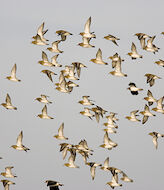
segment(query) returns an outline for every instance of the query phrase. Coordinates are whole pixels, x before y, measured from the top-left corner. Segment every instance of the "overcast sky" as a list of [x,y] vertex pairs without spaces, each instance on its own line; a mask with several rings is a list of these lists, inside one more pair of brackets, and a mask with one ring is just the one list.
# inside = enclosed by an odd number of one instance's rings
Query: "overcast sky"
[[[105,184],[111,180],[111,174],[97,169],[95,180],[92,182],[89,166],[85,166],[81,157],[77,156],[76,163],[81,169],[68,168],[63,165],[68,161],[62,159],[62,155],[59,151],[61,141],[53,138],[62,122],[65,124],[64,133],[69,143],[76,144],[82,139],[86,139],[90,148],[94,149],[94,153],[89,160],[101,163],[109,156],[111,165],[124,171],[135,182],[131,183],[122,182],[123,187],[118,189],[134,190],[143,189],[159,189],[163,186],[164,154],[164,139],[159,139],[159,146],[156,150],[148,133],[154,131],[164,133],[164,118],[163,114],[155,113],[156,117],[150,118],[146,124],[134,123],[124,119],[133,110],[138,109],[142,111],[146,102],[142,99],[146,96],[148,88],[152,91],[154,97],[158,99],[164,95],[163,81],[164,75],[164,69],[153,62],[164,58],[164,37],[160,33],[164,31],[163,22],[164,14],[163,10],[164,4],[162,0],[153,1],[129,0],[119,1],[104,0],[100,1],[86,0],[80,1],[74,0],[64,1],[48,0],[24,1],[20,0],[12,1],[6,0],[1,2],[0,11],[1,34],[0,38],[1,54],[0,83],[0,103],[4,102],[8,92],[13,104],[18,110],[7,110],[1,105],[0,109],[1,115],[0,154],[3,158],[0,162],[0,171],[2,172],[6,166],[14,166],[13,172],[19,177],[12,179],[16,184],[9,188],[15,190],[28,189],[47,190],[45,179],[56,180],[64,184],[60,189],[64,190],[103,189],[111,189]],[[76,61],[83,63],[88,67],[83,69],[78,83],[80,87],[75,89],[69,95],[57,91],[54,85],[58,80],[61,68],[54,68],[50,69],[58,74],[54,79],[53,84],[40,70],[49,69],[37,63],[41,58],[41,52],[45,51],[50,59],[54,54],[46,50],[47,46],[38,46],[31,44],[32,39],[41,23],[45,21],[45,29],[49,30],[45,36],[51,42],[61,39],[55,34],[56,30],[64,29],[74,34],[58,46],[64,51],[58,58],[59,63],[64,66]],[[79,114],[83,110],[83,106],[77,103],[83,95],[89,95],[100,106],[106,110],[118,113],[118,129],[116,134],[109,135],[113,141],[118,143],[118,146],[110,151],[99,147],[103,142],[103,124],[107,119],[101,119],[99,125],[93,118],[93,121]],[[154,42],[161,49],[155,54],[144,51],[140,48],[140,44],[134,34],[139,32],[143,32],[151,36],[156,35]],[[76,45],[82,41],[79,33],[83,31],[85,22],[90,16],[92,17],[91,30],[95,32],[97,39],[92,39],[91,43],[96,48],[83,48]],[[108,73],[112,71],[111,62],[108,58],[117,52],[125,60],[122,64],[122,69],[129,77],[114,77]],[[44,120],[37,117],[44,105],[33,100],[41,94],[49,95],[53,104],[48,106],[48,114],[55,118],[52,120]],[[16,139],[21,130],[23,130],[23,144],[31,149],[27,153],[9,148],[16,143]],[[106,66],[92,63],[90,59],[94,58],[99,47],[102,51],[104,61],[110,64]],[[136,44],[139,54],[143,55],[143,59],[132,60],[127,54],[131,49],[132,41]],[[127,89],[129,82],[134,82],[139,87],[145,89],[137,96],[132,96]],[[9,76],[15,62],[17,66],[17,77],[22,80],[19,84],[9,81],[4,77]],[[150,88],[146,81],[145,73],[155,74],[163,78],[156,81],[154,86]],[[118,46],[102,38],[109,34],[119,37]]]

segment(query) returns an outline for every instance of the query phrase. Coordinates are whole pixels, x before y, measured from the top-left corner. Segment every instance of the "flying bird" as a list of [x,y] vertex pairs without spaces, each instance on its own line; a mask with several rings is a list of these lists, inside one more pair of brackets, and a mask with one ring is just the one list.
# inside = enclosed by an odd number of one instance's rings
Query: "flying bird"
[[59,54],[57,54],[51,58],[51,64],[52,62],[53,66],[58,67],[62,67],[62,65],[57,62],[57,57],[58,59]]
[[90,16],[85,24],[84,31],[85,32],[81,32],[80,35],[86,38],[96,38],[96,34],[95,36],[94,32],[90,32],[91,18]]
[[12,145],[11,147],[17,150],[28,152],[26,151],[31,150],[29,148],[25,147],[22,143],[23,135],[23,131],[21,131],[17,138],[16,145]]
[[47,75],[47,76],[51,81],[52,82],[53,82],[52,75],[57,75],[57,74],[49,70],[42,70],[41,72]]
[[7,79],[15,82],[20,82],[21,80],[16,77],[16,73],[17,67],[15,63],[11,71],[11,76],[6,77]]
[[104,164],[100,169],[104,170],[105,171],[109,171],[109,157],[107,157],[104,162]]
[[79,166],[75,165],[74,160],[75,162],[75,156],[74,156],[71,154],[68,160],[68,163],[63,164],[67,167],[74,168],[79,168]]
[[13,178],[18,177],[16,175],[12,174],[12,173],[11,169],[15,168],[13,166],[9,166],[5,168],[5,172],[2,172],[1,175],[8,178]]
[[122,60],[120,56],[119,57],[118,62],[117,60],[113,66],[115,69],[115,71],[112,71],[109,73],[115,76],[122,77],[127,77],[127,74],[125,74],[122,72],[121,65]]
[[44,21],[39,27],[37,31],[37,32],[36,36],[31,37],[35,40],[31,42],[34,44],[37,45],[49,45],[45,42],[50,41],[46,39],[45,40],[44,35],[47,33],[48,29],[44,31]]
[[94,63],[104,65],[108,65],[108,63],[104,62],[102,59],[102,52],[100,48],[99,48],[96,54],[96,59],[92,59],[89,61],[92,61]]
[[121,171],[122,177],[123,178],[119,178],[123,181],[128,182],[133,182],[133,180],[126,175],[123,171]]
[[111,41],[116,45],[118,46],[117,42],[116,41],[116,40],[120,40],[120,39],[114,36],[109,34],[110,35],[105,36],[104,38]]
[[47,101],[47,97],[50,97],[46,95],[41,94],[43,95],[39,95],[42,97],[40,98],[41,97],[34,99],[42,103],[47,104],[51,104],[52,102],[48,100]]
[[59,186],[64,186],[64,185],[56,181],[48,180],[46,180],[45,183],[47,183],[47,187],[48,186],[50,190],[59,190]]
[[80,79],[81,69],[82,68],[86,68],[88,67],[83,64],[79,62],[74,62],[71,64],[75,67],[77,74],[77,75]]
[[140,110],[135,110],[130,112],[130,116],[126,116],[126,120],[127,119],[131,121],[136,122],[138,121],[138,122],[142,121],[138,119],[135,117],[140,115],[137,115],[137,112]]
[[[110,60],[111,58],[112,62],[112,68],[115,68],[117,63],[118,60],[119,62],[119,57],[118,53],[113,54],[115,55],[109,57]],[[125,61],[123,60],[125,59],[121,59],[121,62]]]
[[91,109],[89,108],[84,108],[84,111],[81,111],[80,114],[81,114],[88,117],[92,120],[93,115],[94,116],[91,112],[90,114]]
[[150,38],[151,36],[148,35],[143,33],[136,33],[135,36],[137,36],[140,41],[141,48],[144,49],[146,45],[145,40],[146,38]]
[[2,103],[1,105],[5,107],[7,109],[12,109],[17,110],[17,108],[16,107],[12,105],[10,96],[9,95],[8,93],[6,96],[6,101],[5,99],[6,103]]
[[68,140],[68,138],[64,137],[64,132],[63,134],[64,127],[64,123],[62,123],[58,130],[58,135],[53,136],[57,139],[62,140]]
[[143,117],[142,124],[146,123],[149,117],[152,116],[156,116],[156,115],[151,113],[149,108],[145,103],[144,111],[139,112],[143,115]]
[[131,56],[132,60],[135,59],[139,58],[143,58],[143,56],[138,54],[136,47],[134,43],[132,43],[131,50],[131,52],[127,54],[130,56]]
[[54,119],[54,118],[47,115],[47,106],[45,105],[42,110],[42,114],[39,114],[38,117],[40,117],[42,119]]
[[116,187],[122,186],[122,184],[119,184],[118,181],[118,176],[119,175],[115,174],[112,176],[112,180],[109,182],[107,182],[107,186],[108,185],[113,189]]
[[130,90],[131,94],[134,95],[138,95],[138,92],[144,90],[140,88],[137,88],[136,84],[131,82],[129,83],[129,87],[126,89]]
[[157,139],[160,137],[164,137],[164,134],[161,134],[157,132],[152,132],[148,134],[151,135],[153,138],[153,145],[154,143],[156,150],[158,147],[158,143]]
[[148,82],[151,88],[155,83],[156,78],[157,79],[161,79],[161,77],[159,77],[156,75],[147,73],[147,74],[144,75],[147,77],[147,84]]
[[164,67],[164,60],[158,59],[160,60],[155,62],[155,63],[160,66]]
[[157,101],[153,96],[151,91],[149,90],[148,89],[147,96],[149,97],[144,97],[145,100],[148,101],[148,105],[150,106],[155,102]]
[[12,185],[10,184],[15,185],[15,183],[9,180],[4,179],[6,180],[1,180],[2,184],[3,182],[4,190],[9,190],[9,185]]
[[55,65],[51,63],[48,59],[48,58],[47,54],[43,51],[42,52],[42,60],[40,61],[38,61],[38,63],[44,66],[54,67]]
[[67,37],[67,36],[72,35],[73,35],[73,34],[67,31],[63,30],[59,30],[55,32],[59,35],[57,36],[61,36],[61,41],[65,41]]
[[153,44],[153,42],[156,36],[152,36],[154,37],[150,37],[147,41],[147,44],[144,48],[144,50],[151,52],[155,54],[157,52],[159,52],[157,51],[161,48],[159,48]]
[[118,145],[118,144],[114,142],[108,137],[108,133],[106,131],[103,139],[104,143],[105,144],[100,145],[100,147],[105,148],[109,150],[110,150]]
[[155,102],[157,102],[157,106],[154,108],[152,108],[152,110],[160,113],[164,114],[164,105],[162,103],[164,99],[164,96],[162,97],[158,100]]
[[86,165],[90,166],[90,170],[92,179],[93,181],[95,179],[95,175],[96,167],[100,166],[101,168],[102,164],[100,164],[93,162],[87,162]]
[[34,41],[32,41],[32,44],[39,45],[47,45],[49,44],[43,41],[42,40],[40,36],[40,35],[37,34],[37,35],[33,37],[34,39]]
[[63,53],[63,51],[59,50],[58,45],[61,41],[62,40],[56,40],[58,41],[54,41],[52,44],[52,47],[49,47],[46,49],[53,53]]

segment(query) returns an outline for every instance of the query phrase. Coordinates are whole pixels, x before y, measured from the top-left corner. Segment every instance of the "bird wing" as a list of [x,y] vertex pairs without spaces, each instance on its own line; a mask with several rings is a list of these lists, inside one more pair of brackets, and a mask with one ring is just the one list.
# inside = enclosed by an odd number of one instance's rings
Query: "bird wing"
[[55,64],[58,57],[60,55],[58,54],[56,55],[51,58],[51,62],[55,62]]
[[37,31],[37,34],[42,37],[43,35],[44,21],[39,27]]
[[46,53],[43,51],[42,52],[42,57],[43,61],[48,62],[48,58]]
[[134,43],[132,41],[131,51],[137,53],[136,47]]
[[71,155],[68,160],[68,161],[70,165],[74,165],[75,156],[74,158],[73,154],[71,154]]
[[145,47],[145,38],[141,38],[140,41],[141,48],[144,49]]
[[88,145],[86,140],[83,140],[83,146],[85,149],[89,149]]
[[60,40],[58,40],[52,43],[53,50],[54,49],[58,49],[58,45],[60,42]]
[[21,131],[17,138],[16,145],[18,146],[22,146],[23,132],[24,131]]
[[109,158],[108,156],[104,162],[104,167],[109,167]]
[[11,169],[14,167],[7,167],[5,168],[6,174],[12,175],[10,174],[12,174]]
[[136,114],[139,110],[135,110],[131,112],[130,113],[130,114],[135,116]]
[[96,54],[96,59],[102,61],[102,52],[100,48],[99,48]]
[[147,40],[147,47],[152,48],[153,44],[152,43],[156,36],[155,36],[151,37],[151,38]]
[[16,71],[17,67],[15,63],[11,71],[11,77],[14,77],[15,79],[16,75]]
[[62,81],[65,80],[64,74],[61,72],[59,78],[59,83],[60,85]]
[[113,43],[118,46],[117,42],[115,41],[117,40],[112,40]]
[[93,165],[90,169],[92,180],[94,180],[95,176],[95,169],[96,169]]
[[153,145],[154,143],[156,150],[158,148],[158,144],[157,137],[155,136],[153,136]]
[[149,97],[153,97],[152,92],[149,90],[148,89],[147,96]]
[[147,116],[143,116],[142,124],[146,123],[146,121],[147,121],[149,117]]
[[60,84],[60,86],[61,88],[66,90],[66,82],[65,77]]
[[145,104],[144,110],[149,112],[150,111],[148,106]]
[[45,115],[47,115],[47,106],[45,105],[42,110],[42,114]]
[[58,130],[58,134],[59,136],[63,136],[64,123],[62,123]]
[[104,136],[104,140],[103,138],[104,141],[104,144],[109,144],[109,139],[107,131]]
[[158,100],[157,101],[157,108],[159,109],[163,109],[163,104],[162,104],[164,97],[162,97]]
[[115,67],[115,71],[119,73],[121,72],[121,58],[119,56],[119,59],[116,63]]
[[85,24],[84,31],[86,33],[90,33],[90,27],[91,21],[91,17],[89,17],[89,18]]
[[48,77],[53,83],[52,74],[51,76],[52,72],[50,72],[48,69],[46,73]]
[[6,104],[11,105],[11,99],[8,93],[6,96]]
[[154,85],[155,81],[153,78],[152,78],[149,83],[150,85],[150,87]]

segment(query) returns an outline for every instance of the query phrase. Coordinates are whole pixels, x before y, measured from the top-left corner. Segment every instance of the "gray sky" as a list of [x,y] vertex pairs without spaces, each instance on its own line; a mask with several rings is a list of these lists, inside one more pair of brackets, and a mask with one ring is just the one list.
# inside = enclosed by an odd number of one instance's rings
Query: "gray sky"
[[[163,68],[153,63],[159,59],[164,59],[164,37],[160,33],[164,31],[163,24],[161,24],[164,14],[163,10],[164,4],[162,0],[155,1],[127,0],[112,1],[108,0],[97,1],[89,0],[77,1],[73,0],[65,1],[48,0],[24,1],[19,0],[13,1],[1,1],[0,14],[1,32],[0,43],[1,49],[0,90],[0,102],[4,102],[7,92],[11,97],[12,103],[19,109],[16,111],[7,110],[1,107],[1,128],[0,139],[1,149],[0,154],[3,158],[0,165],[0,171],[4,171],[4,167],[12,165],[18,178],[12,180],[17,184],[10,189],[16,190],[41,189],[46,190],[47,188],[43,181],[49,179],[56,180],[64,183],[63,190],[88,189],[111,189],[105,184],[111,180],[111,174],[96,169],[95,181],[91,180],[89,167],[85,166],[80,156],[78,156],[76,162],[80,169],[73,169],[63,166],[67,160],[63,161],[61,153],[59,153],[59,145],[62,141],[57,140],[53,138],[62,122],[65,124],[64,133],[69,138],[68,142],[76,144],[82,139],[86,139],[89,145],[94,151],[94,155],[90,157],[89,161],[95,161],[103,163],[107,156],[109,156],[111,165],[121,169],[127,173],[129,177],[133,179],[135,183],[123,183],[123,187],[118,189],[134,190],[143,189],[147,189],[152,190],[161,188],[163,184],[163,172],[164,168],[163,164],[164,154],[163,149],[164,143],[163,139],[159,139],[159,147],[156,151],[151,140],[153,139],[147,133],[154,131],[164,133],[163,125],[164,119],[163,115],[156,113],[156,117],[150,118],[146,124],[136,123],[131,122],[125,119],[129,112],[136,109],[142,111],[146,102],[142,99],[146,96],[148,88],[152,91],[153,95],[158,99],[164,95],[163,80],[157,80],[154,86],[150,88],[146,83],[146,79],[143,74],[152,73],[164,78]],[[56,30],[63,29],[75,34],[58,46],[65,52],[59,56],[58,61],[63,65],[69,65],[73,62],[78,61],[86,65],[88,69],[82,69],[81,77],[78,83],[80,87],[74,89],[71,94],[64,94],[57,91],[54,86],[45,75],[39,72],[46,68],[36,63],[41,59],[41,54],[42,50],[46,50],[46,46],[36,46],[31,44],[31,37],[36,34],[37,29],[44,20],[46,29],[50,29],[45,36],[52,42],[59,39],[55,33]],[[83,110],[83,106],[77,103],[83,95],[90,95],[93,100],[100,106],[109,111],[117,112],[119,117],[118,126],[119,126],[118,133],[109,135],[113,141],[118,142],[118,147],[110,151],[98,147],[102,144],[104,135],[102,125],[105,120],[101,120],[99,124],[94,120],[92,121],[87,118],[80,115],[79,112]],[[95,48],[84,49],[76,45],[82,41],[79,33],[83,31],[85,22],[90,16],[92,17],[91,31],[96,33],[97,38],[91,40],[91,44],[95,45]],[[156,35],[154,42],[160,49],[159,53],[153,54],[142,50],[138,41],[134,34],[138,32],[142,32],[152,36]],[[127,78],[118,78],[108,74],[112,69],[108,57],[116,53],[117,51],[125,61],[122,64],[123,72],[128,74]],[[48,94],[53,104],[48,107],[48,112],[50,116],[54,117],[54,120],[43,120],[36,117],[41,111],[44,106],[40,103],[33,100],[41,94]],[[32,150],[27,153],[14,150],[9,147],[16,143],[16,138],[22,129],[24,134],[23,143]],[[88,60],[95,58],[98,48],[102,49],[104,61],[108,62],[109,66],[96,65]],[[136,44],[139,53],[143,55],[143,59],[132,60],[127,54],[130,50],[132,41]],[[17,65],[17,76],[23,81],[20,83],[14,83],[5,79],[9,74],[15,62]],[[145,89],[137,96],[132,96],[127,89],[129,82],[135,82],[137,86]],[[102,38],[107,34],[111,34],[120,38],[119,47],[115,46],[112,42],[108,41]],[[50,69],[59,74],[60,68]],[[49,57],[52,57],[52,53],[46,51]],[[58,82],[58,75],[54,81]]]

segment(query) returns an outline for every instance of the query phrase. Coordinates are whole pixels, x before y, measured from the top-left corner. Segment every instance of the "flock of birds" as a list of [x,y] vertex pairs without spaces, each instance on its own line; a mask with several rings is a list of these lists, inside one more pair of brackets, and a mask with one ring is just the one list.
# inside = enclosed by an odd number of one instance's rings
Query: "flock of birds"
[[[75,164],[77,154],[82,157],[85,165],[90,167],[90,171],[92,180],[96,179],[95,178],[96,167],[111,174],[112,180],[106,183],[113,189],[122,185],[119,181],[119,179],[125,182],[133,182],[133,180],[122,170],[109,165],[109,157],[105,158],[104,165],[96,162],[88,162],[89,157],[92,156],[94,151],[88,145],[86,139],[82,139],[79,143],[75,144],[67,143],[66,142],[59,144],[63,160],[67,157],[67,153],[69,153],[68,161],[63,165],[70,168],[79,168],[79,166]],[[109,134],[117,133],[118,123],[117,113],[111,112],[107,115],[108,111],[103,108],[90,99],[90,96],[84,95],[78,103],[84,106],[84,110],[80,112],[80,114],[87,117],[92,120],[95,119],[99,123],[100,119],[106,117],[107,121],[103,124],[106,129],[103,129],[104,133],[103,144],[99,146],[108,150],[115,148],[119,145],[109,137]],[[70,65],[66,65],[65,68],[60,71],[58,83],[55,83],[57,90],[63,93],[71,93],[74,87],[78,87],[80,86],[74,82],[80,80],[81,70],[83,68],[87,68],[87,66],[79,62],[74,62]],[[58,48],[59,44],[63,43],[72,33],[63,30],[59,30],[55,32],[62,38],[52,43],[52,46],[47,48],[47,50],[53,53],[58,53],[52,57],[50,61],[45,51],[42,51],[42,60],[38,61],[38,64],[49,67],[62,67],[62,65],[58,63],[57,58],[63,51]],[[164,95],[160,98],[155,98],[150,90],[148,90],[147,97],[143,98],[148,102],[144,105],[144,110],[139,113],[143,115],[142,124],[146,123],[149,117],[157,116],[152,112],[153,111],[164,114],[164,107],[163,103]],[[149,52],[155,53],[159,51],[159,48],[153,42],[156,36],[152,36],[142,33],[136,33],[142,49]],[[91,17],[85,22],[84,32],[79,33],[82,37],[82,42],[78,44],[80,46],[84,48],[94,48],[95,46],[90,44],[92,38],[96,38],[95,33],[90,31]],[[127,74],[122,72],[121,65],[124,60],[116,53],[108,58],[112,60],[112,68],[115,69],[109,73],[112,75],[122,77],[127,77]],[[36,35],[32,37],[33,39],[32,44],[45,46],[48,45],[48,40],[44,36],[48,30],[44,30],[44,22],[38,29]],[[55,119],[47,114],[47,105],[53,103],[48,100],[48,96],[43,94],[34,100],[44,104],[41,114],[37,116],[42,119]],[[28,151],[31,150],[22,144],[23,137],[23,131],[21,131],[16,140],[16,145],[10,146],[13,148],[20,151]],[[103,61],[101,48],[99,48],[96,54],[96,58],[89,60],[96,64],[106,65],[109,64]],[[144,58],[138,52],[135,44],[132,42],[131,51],[127,54],[133,59]],[[59,190],[59,187],[64,185],[62,183],[52,180],[47,180],[46,182],[50,190]],[[128,89],[132,95],[139,95],[137,94],[144,89],[138,87],[134,82],[130,82]],[[142,122],[138,117],[139,110],[134,110],[130,112],[130,116],[126,116],[125,118],[133,122]],[[12,173],[13,166],[7,166],[4,171],[0,174],[6,178],[14,178],[18,177]],[[13,105],[9,94],[7,93],[5,103],[0,104],[10,110],[17,110],[17,108]],[[62,123],[58,130],[58,134],[54,135],[54,138],[61,140],[68,140],[68,137],[64,137],[64,123]],[[5,78],[11,81],[18,82],[22,81],[16,77],[17,67],[15,63],[11,71],[11,75]],[[155,83],[155,79],[160,79],[162,78],[154,74],[146,73],[147,83],[152,87]],[[153,131],[148,134],[153,137],[153,142],[156,150],[158,146],[158,137],[164,137],[164,134]],[[103,38],[112,42],[118,46],[118,42],[119,38],[109,34]],[[58,75],[50,70],[46,69],[41,71],[43,73],[47,75],[51,82],[53,82],[53,75]],[[5,190],[8,190],[10,185],[15,183],[9,180],[5,179],[0,181],[2,182]],[[154,62],[158,65],[164,67],[164,60],[161,60]],[[152,111],[149,108],[156,102],[156,107],[152,108]],[[162,32],[163,36],[164,32]]]

